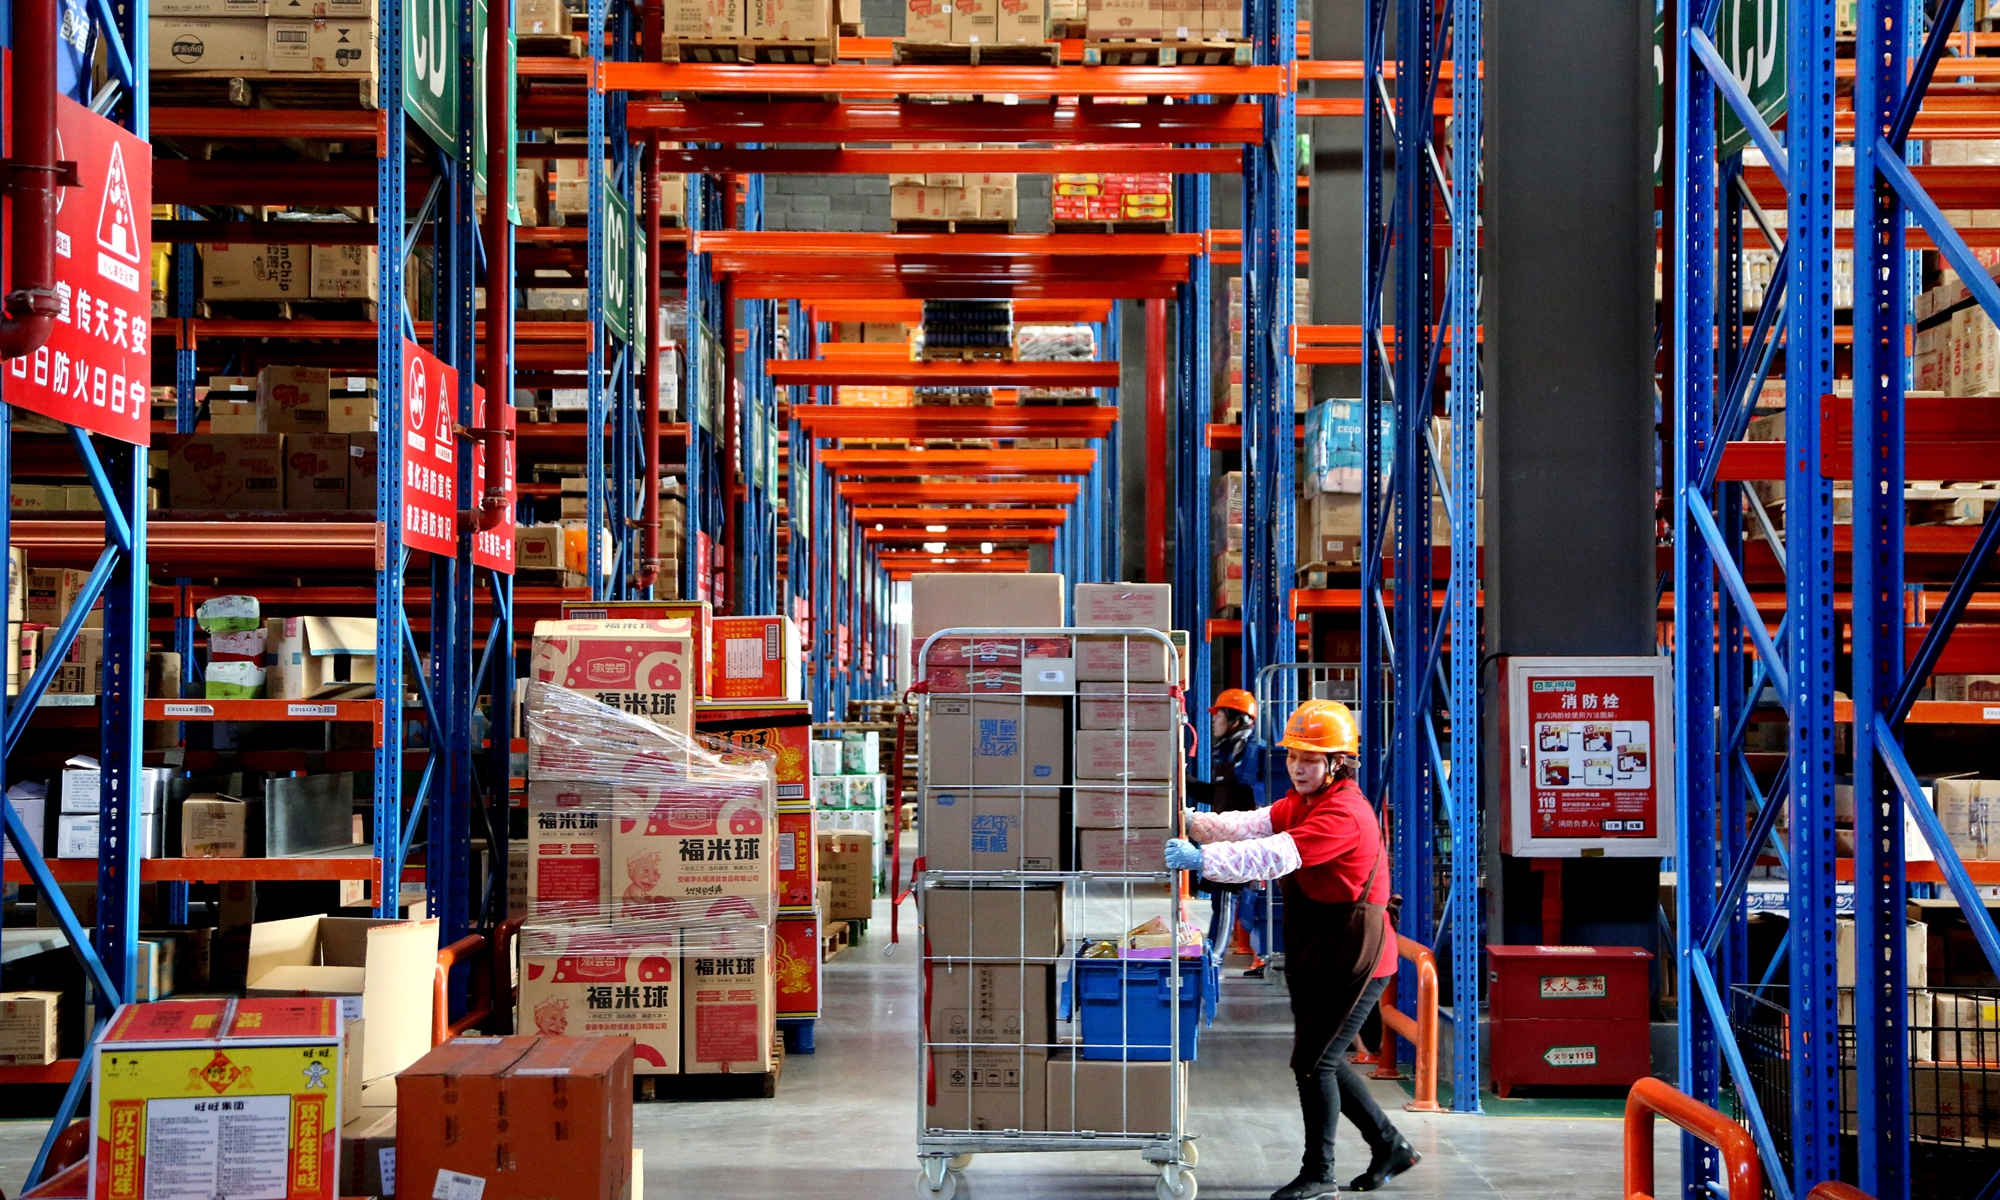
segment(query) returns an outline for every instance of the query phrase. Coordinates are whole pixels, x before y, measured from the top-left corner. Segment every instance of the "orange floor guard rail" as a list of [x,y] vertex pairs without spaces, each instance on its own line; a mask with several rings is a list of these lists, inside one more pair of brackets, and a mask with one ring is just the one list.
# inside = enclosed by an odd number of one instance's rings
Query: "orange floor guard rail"
[[[1662,1117],[1718,1149],[1723,1157],[1728,1194],[1733,1197],[1759,1197],[1763,1195],[1762,1169],[1752,1137],[1741,1125],[1660,1080],[1648,1077],[1635,1083],[1628,1094],[1624,1123],[1624,1194],[1628,1200],[1654,1200],[1654,1117]],[[1824,1200],[1853,1200],[1817,1190],[1812,1194]]]
[[1397,935],[1398,955],[1415,964],[1418,982],[1416,1010],[1414,1018],[1395,1008],[1395,980],[1393,976],[1382,997],[1380,1011],[1383,1027],[1381,1052],[1376,1058],[1375,1079],[1398,1079],[1396,1041],[1398,1036],[1413,1043],[1415,1051],[1414,1098],[1404,1106],[1408,1111],[1427,1112],[1441,1111],[1436,1099],[1439,1020],[1438,981],[1435,957],[1430,950],[1406,936]]
[[[489,1023],[500,1029],[510,1028],[513,1007],[512,984],[512,940],[523,919],[516,917],[497,926],[490,940],[486,934],[471,934],[439,950],[434,980],[433,1046],[437,1045],[467,1030]],[[454,1022],[449,1017],[449,984],[452,967],[465,962],[472,965],[467,1012]],[[497,1025],[492,1021],[497,1012],[503,1015]]]

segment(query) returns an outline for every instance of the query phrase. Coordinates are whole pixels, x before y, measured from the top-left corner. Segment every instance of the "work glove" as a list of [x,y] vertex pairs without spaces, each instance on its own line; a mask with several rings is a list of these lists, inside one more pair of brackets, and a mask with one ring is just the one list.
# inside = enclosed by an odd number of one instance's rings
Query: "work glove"
[[1172,870],[1188,870],[1199,872],[1202,867],[1202,854],[1200,848],[1183,838],[1173,838],[1166,843],[1164,856],[1166,866]]

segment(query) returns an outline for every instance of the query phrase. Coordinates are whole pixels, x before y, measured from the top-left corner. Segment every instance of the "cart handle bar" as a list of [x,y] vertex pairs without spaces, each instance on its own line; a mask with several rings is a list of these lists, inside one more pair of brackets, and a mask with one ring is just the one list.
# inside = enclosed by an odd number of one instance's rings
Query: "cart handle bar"
[[1395,1040],[1399,1035],[1412,1043],[1415,1051],[1415,1097],[1404,1105],[1409,1112],[1443,1112],[1436,1101],[1439,1018],[1439,987],[1436,961],[1432,951],[1407,936],[1397,935],[1398,956],[1415,964],[1417,979],[1417,996],[1414,1017],[1395,1007],[1396,978],[1392,976],[1381,1000],[1382,1045],[1374,1077],[1380,1079],[1399,1079]]
[[[1624,1193],[1627,1200],[1654,1200],[1654,1117],[1662,1117],[1722,1152],[1728,1192],[1731,1197],[1757,1197],[1763,1195],[1763,1175],[1755,1144],[1747,1131],[1736,1122],[1660,1080],[1652,1077],[1639,1079],[1628,1093],[1624,1121]],[[1853,1196],[1822,1192],[1826,1184],[1812,1194],[1822,1200],[1853,1200]]]
[[[489,949],[489,937],[483,934],[470,934],[439,950],[434,980],[432,1037],[434,1047],[485,1022],[497,1012],[512,1013],[511,994],[501,1003],[496,995],[497,988],[506,987],[511,991],[509,963],[511,942],[523,919],[517,917],[501,923],[493,932]],[[449,1016],[450,976],[452,968],[461,963],[473,963],[474,968],[467,1011],[455,1021]],[[484,955],[484,972],[476,960]]]

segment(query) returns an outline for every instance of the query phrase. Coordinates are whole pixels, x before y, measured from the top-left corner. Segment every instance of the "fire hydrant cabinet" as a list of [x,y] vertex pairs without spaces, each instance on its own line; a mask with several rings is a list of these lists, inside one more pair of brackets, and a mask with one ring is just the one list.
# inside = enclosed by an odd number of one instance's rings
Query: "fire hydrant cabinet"
[[1491,1075],[1496,1094],[1506,1098],[1515,1086],[1625,1086],[1651,1074],[1649,969],[1652,953],[1633,946],[1488,946]]

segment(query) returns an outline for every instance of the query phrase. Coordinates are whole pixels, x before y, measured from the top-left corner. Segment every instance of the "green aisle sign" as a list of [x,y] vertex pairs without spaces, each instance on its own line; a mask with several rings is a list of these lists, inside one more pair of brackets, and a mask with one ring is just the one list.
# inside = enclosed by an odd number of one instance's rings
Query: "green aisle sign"
[[456,10],[452,0],[413,0],[405,6],[404,53],[404,109],[435,144],[450,154],[456,155],[459,114]]
[[[1774,125],[1786,111],[1786,42],[1787,0],[1726,0],[1717,28],[1717,49],[1767,125]],[[1738,152],[1751,142],[1749,131],[1738,118],[1734,108],[1718,95],[1717,101],[1720,112],[1720,154],[1725,156]]]
[[605,258],[603,303],[605,324],[612,333],[629,344],[632,340],[632,299],[631,261],[634,231],[629,202],[606,178],[605,228],[602,242]]

